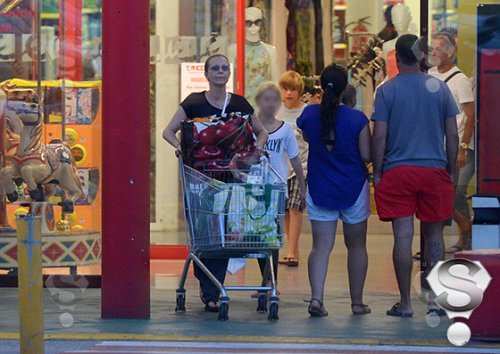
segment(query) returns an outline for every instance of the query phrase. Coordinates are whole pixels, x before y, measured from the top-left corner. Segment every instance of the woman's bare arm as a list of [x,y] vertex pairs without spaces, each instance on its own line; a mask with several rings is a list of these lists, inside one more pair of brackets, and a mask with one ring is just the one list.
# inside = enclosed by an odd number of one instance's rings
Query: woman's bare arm
[[359,137],[359,148],[361,155],[362,158],[364,162],[370,162],[371,160],[371,147],[370,149],[371,141],[371,137],[369,125],[367,124],[363,129],[360,134]]
[[300,195],[302,199],[305,199],[306,195],[306,186],[304,173],[301,161],[299,157],[299,156],[296,157],[290,160],[293,169],[297,177],[297,180],[299,184]]
[[172,118],[167,126],[163,132],[163,138],[171,145],[178,150],[180,149],[180,142],[177,137],[177,133],[181,128],[182,122],[186,120],[187,116],[182,107],[179,108]]
[[268,139],[268,133],[267,131],[260,120],[255,116],[253,116],[251,120],[252,127],[257,137],[257,147],[260,149],[264,149],[264,147]]

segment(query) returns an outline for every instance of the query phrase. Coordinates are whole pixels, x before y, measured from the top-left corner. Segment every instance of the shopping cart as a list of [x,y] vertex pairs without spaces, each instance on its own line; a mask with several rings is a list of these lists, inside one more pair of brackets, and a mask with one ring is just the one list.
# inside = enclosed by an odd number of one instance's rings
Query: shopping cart
[[[268,312],[268,320],[278,320],[279,299],[276,288],[276,276],[273,269],[272,251],[282,247],[286,189],[286,184],[283,180],[269,164],[267,158],[262,158],[258,163],[245,168],[205,169],[203,173],[180,162],[180,169],[184,198],[187,235],[187,241],[190,247],[190,252],[185,262],[179,286],[176,292],[176,312],[184,312],[186,295],[185,284],[191,262],[195,263],[221,292],[218,320],[227,320],[229,309],[229,291],[259,291],[257,311]],[[266,270],[270,275],[271,284],[267,286],[223,286],[202,261],[208,258],[263,258],[268,259]],[[268,301],[268,291],[270,296]]]

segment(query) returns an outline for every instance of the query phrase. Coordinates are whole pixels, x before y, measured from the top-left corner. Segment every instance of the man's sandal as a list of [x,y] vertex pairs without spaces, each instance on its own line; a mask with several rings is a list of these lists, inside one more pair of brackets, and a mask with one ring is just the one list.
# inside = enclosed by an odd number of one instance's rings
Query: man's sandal
[[391,309],[386,312],[387,315],[390,316],[396,317],[409,318],[413,317],[413,313],[411,312],[402,312],[400,308],[401,306],[401,304],[400,303],[396,303]]
[[371,312],[371,310],[368,305],[362,304],[351,304],[351,308],[353,315],[361,315],[370,314]]

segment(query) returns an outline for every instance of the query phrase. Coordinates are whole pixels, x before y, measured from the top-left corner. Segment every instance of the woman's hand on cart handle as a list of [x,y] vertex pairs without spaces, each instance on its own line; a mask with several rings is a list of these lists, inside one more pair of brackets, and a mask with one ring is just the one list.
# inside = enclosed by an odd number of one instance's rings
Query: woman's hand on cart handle
[[175,148],[175,156],[178,158],[182,157],[182,154],[181,145],[179,144],[173,148]]
[[258,154],[259,157],[264,157],[269,158],[269,154],[265,148],[257,146],[256,150]]

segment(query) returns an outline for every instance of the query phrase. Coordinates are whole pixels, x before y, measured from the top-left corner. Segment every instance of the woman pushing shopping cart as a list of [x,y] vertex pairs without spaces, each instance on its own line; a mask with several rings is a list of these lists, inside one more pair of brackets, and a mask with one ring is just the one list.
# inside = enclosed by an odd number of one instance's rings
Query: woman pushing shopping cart
[[[188,242],[190,251],[185,263],[177,293],[177,312],[185,312],[185,283],[191,262],[195,263],[219,290],[221,294],[218,319],[228,320],[229,302],[228,291],[259,291],[257,311],[268,312],[268,320],[278,320],[279,300],[276,287],[276,277],[274,273],[272,252],[282,247],[286,186],[281,178],[269,164],[267,158],[251,161],[236,153],[234,158],[223,167],[210,164],[200,171],[186,165],[181,159],[180,166],[184,197]],[[268,267],[270,284],[265,286],[224,286],[204,264],[204,260],[216,258],[263,258],[268,260]],[[268,291],[270,295],[269,308],[267,302]]]

